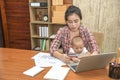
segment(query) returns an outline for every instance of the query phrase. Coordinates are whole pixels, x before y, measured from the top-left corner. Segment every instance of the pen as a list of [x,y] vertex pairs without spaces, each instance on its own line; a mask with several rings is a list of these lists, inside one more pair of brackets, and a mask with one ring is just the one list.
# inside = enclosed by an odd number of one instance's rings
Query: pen
[[67,55],[70,57],[78,57],[78,54],[74,53],[71,53]]

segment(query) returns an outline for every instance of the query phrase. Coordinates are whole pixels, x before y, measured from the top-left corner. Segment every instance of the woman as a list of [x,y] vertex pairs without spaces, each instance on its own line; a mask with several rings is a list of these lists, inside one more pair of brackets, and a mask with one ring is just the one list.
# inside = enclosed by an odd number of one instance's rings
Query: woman
[[[98,54],[99,52],[98,45],[97,45],[93,35],[88,28],[85,27],[81,25],[82,16],[81,11],[78,7],[71,5],[73,6],[71,6],[66,10],[65,15],[65,20],[67,25],[64,27],[59,29],[54,40],[53,41],[50,48],[50,51],[53,56],[58,58],[67,63],[69,63],[71,60],[72,59],[68,56],[67,55],[69,52],[69,50],[71,46],[71,42],[72,38],[76,36],[80,36],[83,40],[85,45],[84,45],[91,54]],[[63,50],[63,54],[61,54],[58,50],[60,47],[61,46]]]

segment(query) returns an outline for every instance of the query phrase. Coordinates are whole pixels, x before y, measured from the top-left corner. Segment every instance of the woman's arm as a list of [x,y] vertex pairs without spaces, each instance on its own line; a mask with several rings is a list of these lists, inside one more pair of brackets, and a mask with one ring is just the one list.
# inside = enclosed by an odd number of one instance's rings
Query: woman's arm
[[54,51],[52,55],[57,58],[61,60],[66,63],[68,63],[72,60],[71,59],[68,55],[67,57],[67,54],[63,54],[57,51]]
[[67,54],[62,53],[64,52],[59,51],[59,49],[63,39],[62,40],[63,34],[63,28],[60,28],[57,33],[56,36],[51,45],[50,50],[51,55],[65,62],[66,63],[70,62],[70,58],[71,57],[67,56]]
[[[55,56],[53,54],[54,53],[55,54],[56,52],[55,51],[58,51],[58,49],[60,48],[60,45],[61,45],[62,30],[61,29],[59,29],[53,41],[52,42],[50,47],[50,53],[51,53],[51,55]],[[55,53],[54,52],[55,52]]]

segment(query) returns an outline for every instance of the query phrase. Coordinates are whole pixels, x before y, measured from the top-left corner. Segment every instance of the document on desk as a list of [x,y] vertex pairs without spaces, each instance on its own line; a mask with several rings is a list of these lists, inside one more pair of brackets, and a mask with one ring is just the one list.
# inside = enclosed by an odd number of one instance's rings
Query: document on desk
[[65,67],[52,67],[47,73],[44,77],[45,80],[64,80],[68,73],[70,69],[71,68]]
[[23,74],[33,77],[45,69],[43,68],[38,67],[40,66],[35,66],[23,72]]
[[35,63],[35,65],[41,67],[45,67],[58,66],[67,65],[65,63],[58,59],[50,55],[50,53],[49,53],[40,52],[31,58],[34,59]]

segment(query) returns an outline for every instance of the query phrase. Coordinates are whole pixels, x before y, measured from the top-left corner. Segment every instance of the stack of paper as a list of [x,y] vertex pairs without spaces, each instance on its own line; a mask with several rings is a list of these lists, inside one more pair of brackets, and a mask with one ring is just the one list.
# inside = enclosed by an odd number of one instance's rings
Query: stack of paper
[[54,57],[50,55],[50,53],[49,53],[40,52],[31,58],[34,59],[35,65],[41,67],[45,67],[58,66],[66,65],[66,64],[57,58]]
[[70,69],[71,68],[65,67],[60,67],[56,66],[58,67],[52,67],[44,77],[45,80],[64,80]]
[[23,72],[23,74],[33,77],[40,72],[44,70],[44,68],[41,68],[37,66],[35,66]]

